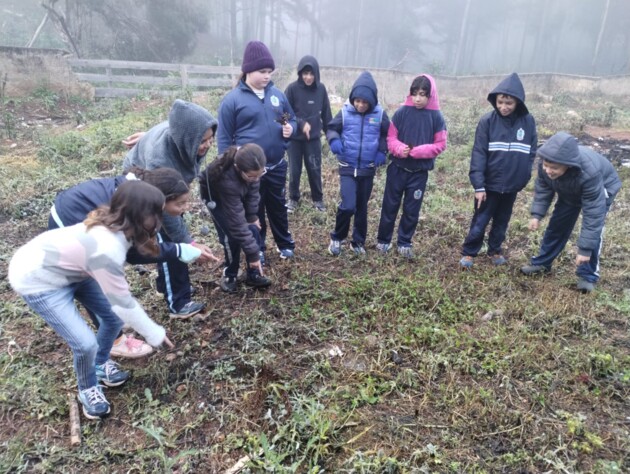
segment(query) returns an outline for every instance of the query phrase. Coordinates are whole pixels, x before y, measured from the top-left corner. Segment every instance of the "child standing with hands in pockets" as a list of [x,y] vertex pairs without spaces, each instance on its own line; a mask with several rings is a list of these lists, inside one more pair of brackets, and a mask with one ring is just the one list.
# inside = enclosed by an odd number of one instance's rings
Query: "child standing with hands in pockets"
[[402,201],[402,213],[398,229],[397,245],[399,254],[408,258],[413,258],[412,241],[418,221],[428,177],[428,171],[433,169],[436,157],[446,149],[447,134],[445,122],[440,110],[438,94],[434,79],[427,74],[416,77],[410,87],[409,95],[403,105],[395,113],[389,128],[387,142],[392,163],[388,168],[377,239],[377,250],[384,255],[390,250],[396,217]]

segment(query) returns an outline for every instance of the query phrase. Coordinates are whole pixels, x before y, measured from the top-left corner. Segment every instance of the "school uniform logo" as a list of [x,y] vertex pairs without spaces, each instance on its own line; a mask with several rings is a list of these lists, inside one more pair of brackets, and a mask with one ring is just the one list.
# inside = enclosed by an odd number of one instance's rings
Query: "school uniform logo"
[[525,133],[523,128],[519,128],[516,135],[517,140],[521,141],[524,139]]
[[272,95],[270,99],[272,106],[276,107],[280,105],[280,102],[278,97],[274,95]]
[[418,200],[422,198],[422,190],[418,189],[416,191],[415,189],[413,196],[415,200]]
[[370,117],[368,122],[370,126],[371,125],[380,125],[380,118],[374,117]]

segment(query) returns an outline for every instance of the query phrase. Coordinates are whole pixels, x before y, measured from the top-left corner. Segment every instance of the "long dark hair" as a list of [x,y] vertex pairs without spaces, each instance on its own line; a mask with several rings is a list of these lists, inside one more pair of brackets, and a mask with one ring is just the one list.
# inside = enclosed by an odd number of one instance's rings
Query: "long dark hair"
[[263,149],[257,144],[250,143],[240,147],[232,146],[227,149],[224,153],[211,162],[199,176],[200,184],[200,193],[202,200],[206,201],[209,199],[208,192],[208,186],[213,185],[223,178],[224,174],[235,165],[244,173],[261,171],[266,166],[266,158]]
[[134,174],[138,179],[154,186],[160,190],[164,194],[166,201],[170,201],[176,199],[182,195],[190,192],[190,188],[183,178],[180,172],[171,168],[161,167],[150,170],[144,169],[134,166],[127,171]]
[[132,180],[123,183],[116,190],[108,206],[101,206],[90,213],[84,222],[88,230],[95,226],[100,225],[104,226],[113,232],[122,231],[128,241],[132,242],[139,252],[148,256],[158,256],[159,248],[155,236],[161,225],[161,219],[165,198],[162,192],[154,186],[142,181]]

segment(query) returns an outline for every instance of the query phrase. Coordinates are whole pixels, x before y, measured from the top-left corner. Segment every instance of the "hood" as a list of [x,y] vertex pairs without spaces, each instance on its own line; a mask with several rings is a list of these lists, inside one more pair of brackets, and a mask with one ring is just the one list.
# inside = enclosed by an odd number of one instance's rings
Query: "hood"
[[545,144],[538,148],[537,154],[547,161],[573,167],[581,168],[580,163],[580,154],[577,139],[566,132],[559,132],[547,140]]
[[[431,95],[426,106],[424,108],[428,110],[440,110],[439,97],[437,87],[434,79],[431,75],[425,74],[420,74],[414,78],[414,80],[422,76],[426,77],[429,81],[431,85]],[[408,95],[403,105],[408,106],[414,106],[412,96]]]
[[352,87],[349,98],[350,103],[352,104],[355,98],[359,98],[367,100],[370,105],[368,112],[372,112],[378,103],[378,91],[377,86],[370,72],[364,71],[359,76]]
[[218,123],[216,119],[205,109],[195,104],[178,99],[174,103],[169,113],[168,120],[168,124],[171,137],[181,155],[186,157],[194,164],[197,159],[197,152],[202,141],[203,136],[208,129],[212,128],[215,135]]
[[302,85],[306,86],[303,81],[301,75],[302,72],[305,67],[310,66],[313,71],[315,77],[315,81],[311,87],[316,87],[320,82],[320,74],[318,60],[317,62],[316,58],[310,55],[306,55],[300,59],[297,70],[298,80]]
[[496,110],[496,96],[499,94],[509,95],[517,99],[518,103],[514,113],[520,116],[525,115],[529,113],[527,108],[525,105],[525,92],[521,81],[517,73],[512,73],[498,84],[487,96],[487,100],[491,103],[492,107]]

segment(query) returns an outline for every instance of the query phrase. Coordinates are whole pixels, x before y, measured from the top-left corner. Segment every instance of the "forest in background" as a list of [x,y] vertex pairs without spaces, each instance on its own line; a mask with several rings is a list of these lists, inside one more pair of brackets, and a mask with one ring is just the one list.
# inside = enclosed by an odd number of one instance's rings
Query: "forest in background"
[[269,45],[278,64],[296,63],[303,54],[315,54],[321,65],[384,68],[457,75],[521,72],[551,72],[601,76],[629,73],[630,64],[630,31],[627,27],[630,10],[630,2],[622,0],[582,0],[577,4],[569,0],[428,0],[417,2],[409,0],[380,1],[376,0],[322,0],[315,2],[299,0],[82,0],[1,0],[0,45],[66,49],[79,57],[222,65],[239,64],[244,46],[250,39],[261,39]]

